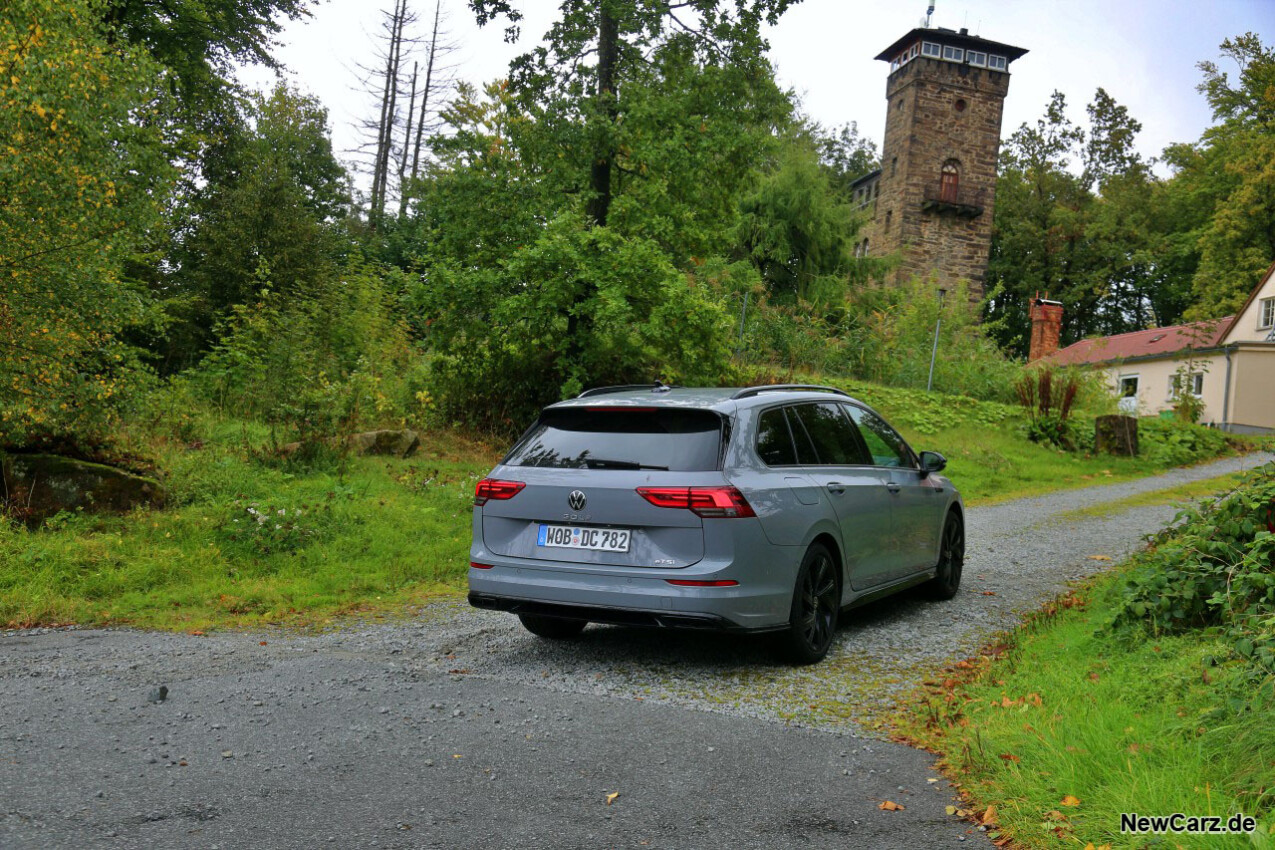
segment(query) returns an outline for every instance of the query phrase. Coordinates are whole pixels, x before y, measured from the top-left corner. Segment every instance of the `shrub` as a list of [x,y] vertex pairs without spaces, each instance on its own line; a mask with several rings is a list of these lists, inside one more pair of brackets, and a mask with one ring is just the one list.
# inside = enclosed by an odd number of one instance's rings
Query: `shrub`
[[1029,412],[1028,436],[1032,441],[1051,444],[1068,449],[1074,448],[1069,419],[1081,385],[1079,379],[1073,374],[1058,372],[1048,367],[1038,367],[1028,371],[1014,384],[1020,404]]
[[1275,673],[1275,464],[1269,464],[1249,474],[1241,485],[1222,498],[1179,512],[1174,525],[1160,534],[1148,550],[1136,558],[1124,585],[1109,628],[1125,632],[1173,633],[1201,627],[1221,626],[1225,629],[1233,650],[1267,674]]
[[534,242],[513,253],[499,268],[461,268],[443,262],[429,266],[410,296],[433,349],[430,368],[439,411],[445,419],[504,433],[523,427],[539,407],[594,385],[650,382],[656,379],[686,384],[716,383],[728,368],[730,323],[716,292],[693,275],[680,273],[655,241],[588,225],[581,216],[569,214],[550,222]]
[[1149,417],[1139,420],[1139,450],[1144,457],[1159,466],[1184,466],[1213,458],[1222,453],[1228,443],[1226,434],[1218,430],[1178,420],[1167,420]]

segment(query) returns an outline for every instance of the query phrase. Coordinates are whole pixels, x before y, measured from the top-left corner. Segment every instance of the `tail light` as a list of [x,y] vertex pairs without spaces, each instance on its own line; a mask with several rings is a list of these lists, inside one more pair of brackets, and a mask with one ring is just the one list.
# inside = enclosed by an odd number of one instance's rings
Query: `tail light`
[[741,492],[733,486],[706,486],[702,487],[665,487],[637,488],[638,494],[657,507],[690,510],[702,518],[735,518],[754,517],[755,513]]
[[477,483],[475,491],[474,503],[477,507],[483,505],[489,500],[507,500],[515,496],[526,486],[524,482],[509,481],[485,478]]

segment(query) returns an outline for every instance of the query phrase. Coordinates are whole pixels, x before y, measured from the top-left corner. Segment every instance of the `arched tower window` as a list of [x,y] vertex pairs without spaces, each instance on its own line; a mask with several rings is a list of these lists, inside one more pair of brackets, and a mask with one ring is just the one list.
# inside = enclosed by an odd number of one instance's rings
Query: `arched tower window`
[[942,165],[940,184],[940,200],[945,203],[957,203],[959,195],[959,162],[954,159],[949,159]]

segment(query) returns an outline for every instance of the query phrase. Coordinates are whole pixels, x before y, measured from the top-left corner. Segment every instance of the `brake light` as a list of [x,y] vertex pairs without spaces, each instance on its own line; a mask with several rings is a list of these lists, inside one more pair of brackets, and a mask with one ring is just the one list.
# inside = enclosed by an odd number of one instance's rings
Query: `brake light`
[[708,486],[704,487],[648,487],[637,488],[637,493],[652,504],[658,507],[690,510],[702,518],[734,518],[755,517],[755,513],[741,492],[733,486]]
[[469,566],[474,569],[480,569],[484,570],[493,568],[493,565],[489,564],[485,564],[471,561],[469,562]]
[[672,585],[688,587],[731,587],[738,586],[740,582],[733,580],[696,580],[674,579],[666,579],[666,582]]
[[474,503],[477,507],[483,505],[489,500],[506,500],[515,496],[526,486],[524,482],[509,481],[485,478],[477,483],[475,491]]

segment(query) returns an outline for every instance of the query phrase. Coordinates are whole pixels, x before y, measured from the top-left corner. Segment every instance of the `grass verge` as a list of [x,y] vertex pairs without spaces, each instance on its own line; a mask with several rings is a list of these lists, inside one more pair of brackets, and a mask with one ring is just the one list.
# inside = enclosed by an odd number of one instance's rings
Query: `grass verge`
[[[1221,627],[1136,639],[1118,636],[1107,628],[1118,606],[1124,570],[1104,575],[1037,612],[1022,627],[990,644],[980,655],[942,671],[892,721],[897,738],[941,754],[940,764],[967,796],[966,808],[953,813],[983,822],[997,842],[1032,848],[1275,848],[1275,704],[1253,697],[1251,669],[1234,652]],[[1120,814],[1230,816],[1240,812],[1259,820],[1258,834],[1233,835],[1123,834]]]
[[194,449],[162,446],[158,456],[178,505],[163,511],[137,511],[125,516],[57,515],[37,531],[11,526],[0,529],[0,623],[12,627],[59,623],[116,624],[182,630],[284,623],[319,626],[349,612],[394,611],[440,593],[455,593],[466,570],[473,485],[495,463],[494,447],[452,434],[440,434],[411,459],[352,458],[345,469],[291,470],[254,461],[229,440]]
[[[350,611],[389,615],[437,594],[455,594],[464,588],[474,482],[493,466],[503,448],[448,431],[428,433],[417,456],[407,461],[363,458],[312,469],[283,465],[259,447],[271,443],[269,430],[262,425],[198,415],[183,442],[156,439],[150,450],[175,495],[175,507],[120,517],[59,515],[34,532],[0,523],[0,626],[19,627],[57,623],[126,624],[150,628],[189,630],[282,623],[320,626]],[[879,408],[917,448],[935,448],[949,457],[949,473],[970,506],[1150,474],[1174,465],[1162,459],[1094,457],[1063,452],[1027,441],[1018,408],[960,397],[841,381],[846,390]]]

